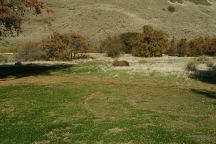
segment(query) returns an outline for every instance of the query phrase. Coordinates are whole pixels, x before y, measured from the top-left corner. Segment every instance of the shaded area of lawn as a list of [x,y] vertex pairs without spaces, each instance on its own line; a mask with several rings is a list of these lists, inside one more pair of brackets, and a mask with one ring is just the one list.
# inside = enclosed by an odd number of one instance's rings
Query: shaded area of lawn
[[193,79],[208,83],[215,84],[216,84],[216,67],[213,67],[207,70],[194,70],[193,73],[192,73],[188,76]]
[[201,89],[202,90],[198,89],[191,89],[191,91],[197,94],[203,95],[204,96],[208,98],[216,99],[216,92],[214,91],[203,90]]
[[71,65],[41,65],[33,64],[29,64],[27,65],[1,65],[0,68],[0,79],[2,79],[10,77],[20,78],[25,77],[39,75],[49,75],[50,73],[51,72],[60,70],[65,69],[73,66]]

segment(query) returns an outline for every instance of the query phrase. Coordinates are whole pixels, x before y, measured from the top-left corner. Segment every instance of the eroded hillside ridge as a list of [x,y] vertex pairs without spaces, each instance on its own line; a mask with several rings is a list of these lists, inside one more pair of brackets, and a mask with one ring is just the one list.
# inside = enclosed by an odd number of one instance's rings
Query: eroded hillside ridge
[[[52,0],[46,0],[53,10],[53,14],[45,14],[41,17],[30,15],[26,18],[26,21],[23,26],[23,33],[18,37],[8,38],[1,42],[0,47],[11,47],[11,45],[19,45],[27,41],[39,41],[49,35],[54,31],[65,33],[70,32],[76,32],[88,37],[89,37],[94,44],[98,44],[102,40],[106,38],[107,36],[129,31],[140,31],[142,26],[148,24],[153,26],[156,28],[169,32],[170,36],[181,37],[193,37],[197,35],[216,35],[216,1],[214,0],[209,1],[205,0],[156,0],[152,1],[148,0],[135,0],[131,1],[125,0],[100,0],[102,1],[94,0]],[[169,12],[168,6],[174,7],[173,12]]]

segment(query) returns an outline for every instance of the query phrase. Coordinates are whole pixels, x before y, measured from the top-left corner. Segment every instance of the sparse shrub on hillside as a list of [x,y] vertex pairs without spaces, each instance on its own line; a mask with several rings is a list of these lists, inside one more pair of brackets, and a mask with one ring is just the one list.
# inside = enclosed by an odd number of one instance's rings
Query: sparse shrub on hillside
[[168,5],[167,10],[172,13],[176,11],[176,8],[173,6],[169,6]]
[[43,49],[46,53],[46,59],[49,60],[71,60],[73,59],[85,57],[85,54],[90,47],[90,44],[88,40],[82,36],[74,33],[70,34],[66,34],[52,33],[54,34],[47,39],[42,42],[42,45]]
[[126,66],[130,66],[129,62],[127,61],[121,61],[115,60],[112,65],[115,67]]
[[29,43],[28,43],[20,50],[19,51],[17,54],[17,60],[20,61],[28,61],[43,60],[45,59],[45,53],[41,48],[41,44],[39,43],[35,43],[31,42]]
[[117,36],[112,36],[114,37],[109,37],[103,41],[100,47],[100,49],[106,53],[108,57],[117,57],[121,54],[122,48],[122,44],[120,38]]
[[132,53],[134,56],[145,57],[157,57],[162,56],[162,55],[166,50],[167,52],[168,44],[168,36],[167,34],[163,32],[158,30],[154,30],[151,26],[144,26],[143,29],[143,33],[138,35],[136,38],[135,43],[135,45],[133,49],[132,48]]
[[134,47],[136,37],[140,34],[139,33],[133,32],[129,32],[125,33],[122,33],[120,36],[121,41],[123,45],[123,49],[122,49],[124,53],[131,53],[132,52],[132,48]]

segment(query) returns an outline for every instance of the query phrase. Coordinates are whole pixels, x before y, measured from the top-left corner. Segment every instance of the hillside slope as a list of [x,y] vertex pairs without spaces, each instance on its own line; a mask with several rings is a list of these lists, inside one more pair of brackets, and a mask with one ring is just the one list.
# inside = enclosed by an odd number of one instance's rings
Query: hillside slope
[[[146,24],[150,24],[159,29],[170,32],[170,36],[183,37],[207,34],[212,35],[216,34],[216,0],[207,1],[205,0],[187,0],[182,4],[177,2],[173,3],[168,0],[47,0],[54,12],[48,15],[43,15],[42,18],[30,15],[27,19],[27,22],[23,26],[24,33],[21,36],[7,39],[2,42],[1,47],[8,47],[13,44],[17,45],[26,41],[38,41],[47,36],[53,31],[64,32],[77,32],[89,37],[95,44],[97,44],[108,35],[117,34],[121,32],[132,31],[141,31],[141,27]],[[175,7],[176,11],[172,13],[166,9],[170,5]],[[205,5],[206,1],[210,4]]]

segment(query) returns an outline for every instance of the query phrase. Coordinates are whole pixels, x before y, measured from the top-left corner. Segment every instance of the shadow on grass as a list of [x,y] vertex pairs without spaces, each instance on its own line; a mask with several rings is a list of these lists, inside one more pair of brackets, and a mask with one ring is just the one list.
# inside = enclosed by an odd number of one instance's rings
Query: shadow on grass
[[212,91],[205,90],[191,89],[192,92],[198,94],[202,95],[209,98],[216,99],[216,92]]
[[49,75],[51,71],[52,72],[64,69],[71,67],[73,66],[71,65],[49,65],[51,66],[43,65],[30,64],[28,65],[22,65],[18,66],[14,65],[1,65],[0,68],[0,79],[4,79],[10,77],[20,78],[25,77],[39,75]]
[[190,75],[190,78],[204,82],[214,84],[216,84],[216,67],[212,67],[214,68],[210,68],[209,70],[197,70],[193,71]]

